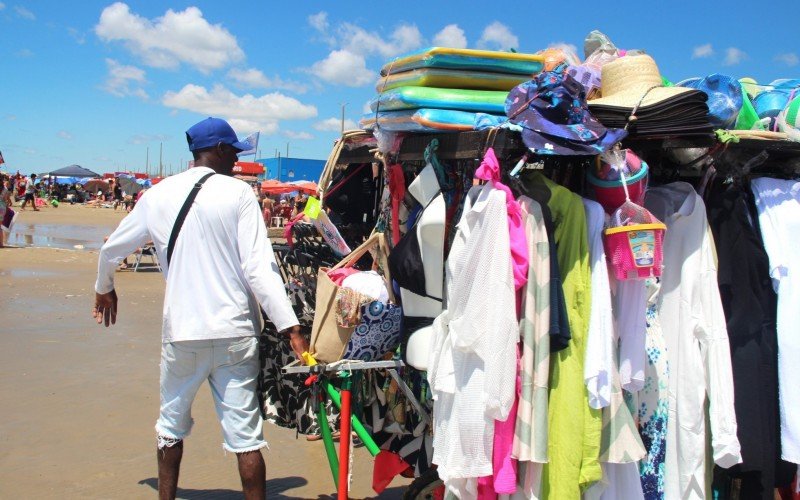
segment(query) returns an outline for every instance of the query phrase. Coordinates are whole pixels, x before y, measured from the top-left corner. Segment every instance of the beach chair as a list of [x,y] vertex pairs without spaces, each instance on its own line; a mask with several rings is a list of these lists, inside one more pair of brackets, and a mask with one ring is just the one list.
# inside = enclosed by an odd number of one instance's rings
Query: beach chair
[[157,254],[154,246],[151,242],[142,247],[136,252],[135,256],[135,260],[133,268],[133,272],[137,272],[142,260],[143,256],[149,256],[152,264],[156,266],[159,271],[162,271],[159,263]]

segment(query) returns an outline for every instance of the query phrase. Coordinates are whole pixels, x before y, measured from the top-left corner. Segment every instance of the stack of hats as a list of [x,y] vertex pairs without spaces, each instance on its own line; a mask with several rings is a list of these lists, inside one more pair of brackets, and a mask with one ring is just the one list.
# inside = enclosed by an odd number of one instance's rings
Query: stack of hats
[[676,86],[665,87],[657,65],[649,54],[623,56],[602,66],[601,97],[589,101],[589,108],[594,116],[607,127],[626,128],[631,136],[705,135],[712,133],[712,126],[709,121],[709,110],[707,104],[708,94],[698,90]]
[[436,132],[472,130],[482,125],[498,125],[503,117],[505,99],[508,91],[519,83],[527,80],[542,69],[543,57],[538,55],[493,51],[434,47],[400,57],[386,64],[381,71],[382,76],[375,87],[379,93],[370,103],[370,112],[365,114],[359,123],[363,129],[379,128],[390,131],[403,132]]
[[589,111],[586,100],[585,88],[562,68],[551,71],[542,72],[532,80],[519,85],[510,92],[506,101],[506,113],[511,123],[520,126],[523,141],[533,153],[543,155],[596,155],[606,151],[625,137],[626,132],[618,128],[608,128],[596,120]]

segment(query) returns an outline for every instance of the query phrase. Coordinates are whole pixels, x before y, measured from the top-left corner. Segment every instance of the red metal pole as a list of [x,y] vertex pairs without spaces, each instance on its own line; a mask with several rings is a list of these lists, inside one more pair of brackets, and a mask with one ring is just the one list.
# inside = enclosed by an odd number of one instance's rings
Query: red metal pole
[[341,392],[340,434],[340,456],[339,461],[338,500],[345,500],[349,498],[348,483],[349,469],[350,459],[349,461],[351,434],[351,390],[352,382],[349,376],[343,380],[343,388]]

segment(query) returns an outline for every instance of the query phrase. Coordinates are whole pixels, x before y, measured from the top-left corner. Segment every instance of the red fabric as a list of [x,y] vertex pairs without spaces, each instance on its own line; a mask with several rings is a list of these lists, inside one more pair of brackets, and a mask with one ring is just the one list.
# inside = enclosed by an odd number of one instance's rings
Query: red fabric
[[390,165],[388,171],[389,179],[389,189],[391,194],[392,238],[393,245],[397,243],[400,239],[399,208],[401,202],[405,196],[406,191],[405,180],[401,164]]
[[[293,226],[296,222],[304,217],[304,212],[302,212],[296,216],[287,223],[284,228],[284,237],[287,241],[287,244],[291,247],[289,248],[293,248],[293,240],[291,231]],[[283,208],[289,208],[289,215],[291,212],[291,208],[287,206]],[[288,215],[285,217],[283,217],[288,219]]]
[[800,500],[800,481],[798,481],[798,476],[796,475],[790,486],[778,489],[779,495],[782,500]]
[[346,277],[359,272],[357,269],[345,267],[330,271],[327,273],[332,282],[338,286],[342,286],[342,283]]
[[373,475],[373,482],[372,486],[374,491],[379,494],[382,493],[395,477],[410,467],[399,455],[385,450],[381,450],[374,460]]

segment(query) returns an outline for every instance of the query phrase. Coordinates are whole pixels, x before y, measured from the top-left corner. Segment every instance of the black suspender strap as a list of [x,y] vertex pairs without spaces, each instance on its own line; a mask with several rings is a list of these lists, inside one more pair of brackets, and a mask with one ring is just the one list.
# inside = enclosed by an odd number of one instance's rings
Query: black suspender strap
[[168,244],[167,253],[167,264],[170,265],[171,258],[177,238],[180,232],[186,217],[196,197],[205,181],[209,178],[214,175],[214,171],[205,175],[196,182],[180,210],[172,230]]

